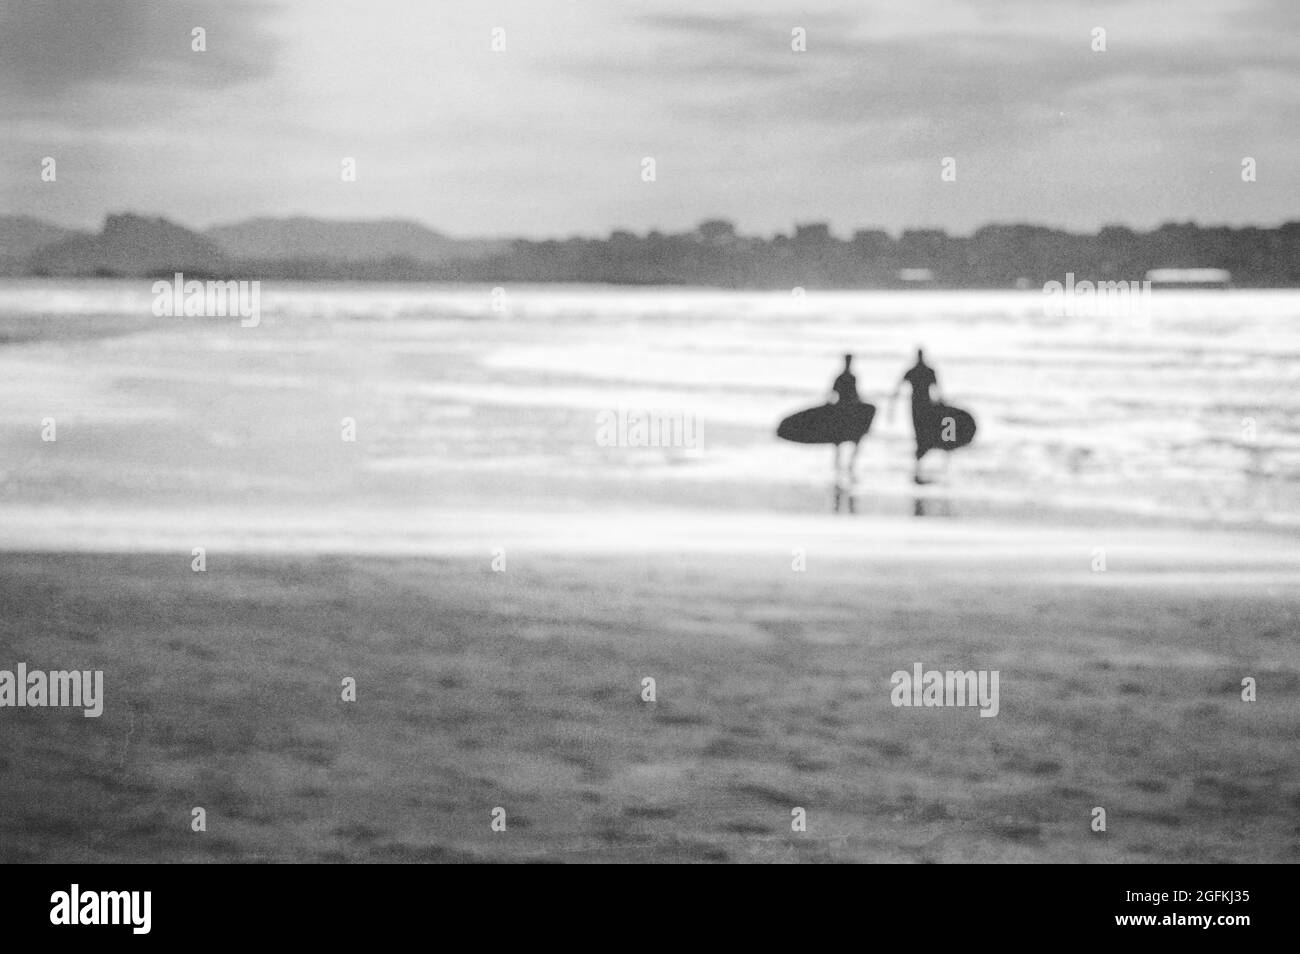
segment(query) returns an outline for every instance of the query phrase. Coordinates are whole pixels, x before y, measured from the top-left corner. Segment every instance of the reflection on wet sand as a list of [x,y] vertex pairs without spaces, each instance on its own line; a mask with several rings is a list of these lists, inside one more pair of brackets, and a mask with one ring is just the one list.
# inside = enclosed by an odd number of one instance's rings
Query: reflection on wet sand
[[953,517],[954,513],[951,499],[946,496],[930,495],[917,495],[913,501],[914,505],[913,514],[916,517],[934,516]]
[[[945,494],[936,493],[916,494],[912,499],[912,516],[917,517],[952,517],[956,515],[951,497]],[[831,484],[832,513],[854,515],[858,514],[857,498],[866,493],[855,485],[837,481]]]

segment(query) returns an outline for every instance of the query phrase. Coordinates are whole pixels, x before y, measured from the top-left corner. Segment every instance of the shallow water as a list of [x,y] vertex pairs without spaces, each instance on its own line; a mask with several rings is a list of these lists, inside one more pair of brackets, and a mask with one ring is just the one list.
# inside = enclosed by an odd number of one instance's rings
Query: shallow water
[[[0,284],[0,384],[0,504],[199,506],[429,506],[566,510],[677,506],[818,512],[827,508],[831,451],[779,442],[772,434],[782,416],[823,400],[844,351],[856,353],[859,388],[882,409],[858,463],[860,511],[912,514],[910,421],[904,394],[891,420],[884,403],[918,345],[925,346],[947,401],[974,412],[980,428],[973,446],[925,461],[940,482],[925,492],[943,514],[1057,519],[1163,517],[1246,525],[1295,526],[1299,491],[1300,294],[1293,292],[1155,292],[1146,316],[1052,317],[1039,292],[773,293],[591,287],[508,287],[496,298],[489,287],[263,284],[259,327],[242,329],[237,318],[153,318],[149,281],[13,281]],[[603,447],[599,417],[621,411],[679,413],[698,427],[699,447]],[[41,442],[42,420],[53,417],[58,441]],[[356,441],[343,441],[344,418],[355,419]]]

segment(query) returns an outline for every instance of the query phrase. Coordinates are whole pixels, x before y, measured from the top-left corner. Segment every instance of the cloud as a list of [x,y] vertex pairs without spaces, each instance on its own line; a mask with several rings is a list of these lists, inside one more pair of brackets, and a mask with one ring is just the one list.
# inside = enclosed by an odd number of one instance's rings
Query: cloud
[[[108,85],[143,88],[220,88],[262,77],[273,71],[277,42],[265,27],[265,17],[274,7],[242,0],[75,0],[6,0],[0,8],[0,82],[8,92],[5,101],[11,109],[22,104],[56,103],[76,96],[87,88]],[[191,51],[191,30],[199,26],[207,31],[207,53]]]
[[[1179,127],[1181,119],[1170,111],[1171,104],[1194,109],[1202,124],[1235,123],[1238,96],[1252,91],[1274,104],[1273,113],[1289,115],[1295,96],[1278,94],[1300,77],[1300,49],[1294,41],[1261,42],[1260,32],[1274,8],[1267,3],[1209,14],[1195,32],[1176,35],[1151,30],[1142,16],[1111,11],[1110,50],[1096,54],[1091,48],[1091,20],[1078,15],[1077,5],[1058,4],[1055,18],[988,18],[975,29],[939,20],[922,31],[916,21],[879,23],[874,10],[830,14],[813,20],[738,12],[720,14],[668,13],[638,14],[631,19],[648,39],[635,50],[595,56],[570,66],[579,78],[629,92],[652,86],[661,115],[676,124],[710,128],[719,135],[759,134],[765,130],[803,128],[812,135],[856,137],[858,148],[881,158],[906,159],[940,150],[1008,150],[1055,135],[1063,117],[1097,124],[1141,114],[1150,120],[1145,134],[1158,139],[1161,126]],[[792,22],[808,28],[808,52],[794,54],[788,45]],[[1024,9],[1019,2],[1005,4],[1004,12]]]
[[[71,221],[124,207],[161,211],[192,223],[274,212],[344,215],[411,214],[452,232],[502,234],[676,226],[719,213],[760,228],[787,227],[791,218],[842,217],[845,223],[966,225],[1008,215],[1090,228],[1099,215],[1140,223],[1158,215],[1212,214],[1237,221],[1295,215],[1296,123],[1300,103],[1300,7],[1296,0],[1181,0],[1175,17],[1164,0],[987,0],[976,7],[963,0],[819,0],[814,6],[769,0],[656,0],[655,4],[575,4],[568,0],[284,0],[276,4],[198,0],[0,0],[0,119],[10,133],[0,167],[0,205]],[[1248,188],[1232,188],[1232,170],[1244,155],[1257,156],[1266,174]],[[938,162],[943,155],[960,158],[961,186],[939,189]],[[341,156],[358,157],[361,180],[340,188],[337,169]],[[59,186],[43,184],[35,171],[46,154],[60,159]],[[638,162],[648,154],[659,158],[660,179],[652,188],[640,180]],[[499,24],[509,31],[509,52],[491,52],[488,31]],[[207,28],[209,53],[190,53],[190,29]],[[1109,51],[1092,53],[1091,29],[1106,27]],[[790,50],[794,26],[807,29],[807,53]]]

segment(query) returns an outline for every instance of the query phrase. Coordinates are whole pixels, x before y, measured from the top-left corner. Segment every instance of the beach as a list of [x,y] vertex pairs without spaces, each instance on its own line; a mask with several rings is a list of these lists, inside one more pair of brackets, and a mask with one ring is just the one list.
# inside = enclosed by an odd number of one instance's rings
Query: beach
[[[519,546],[495,572],[491,550],[442,556],[210,553],[206,573],[193,573],[188,553],[5,553],[0,561],[5,657],[105,672],[105,714],[15,709],[3,711],[4,861],[826,861],[1295,862],[1300,788],[1295,753],[1297,554],[1274,540],[1224,537],[1220,558],[1192,567],[1176,553],[1192,539],[1169,533],[1156,551],[1121,539],[1100,573],[1079,539],[1025,531],[981,545],[982,535],[911,529],[909,541],[862,520],[847,535],[826,516],[808,522],[805,570],[792,570],[797,524],[769,528],[767,547],[711,545],[682,520],[682,546],[616,554],[601,546]],[[889,674],[914,665],[1000,671],[999,713],[891,705]],[[1242,702],[1240,680],[1257,679],[1258,701]],[[1107,809],[1107,831],[1091,831],[1094,807]],[[205,808],[207,831],[191,831],[192,808]],[[793,809],[806,810],[807,831],[791,831]],[[356,679],[356,702],[342,701],[344,678]],[[505,808],[506,831],[490,829],[496,807]],[[655,679],[655,702],[643,701],[644,678]]]
[[[326,307],[286,293],[257,329],[161,327],[127,317],[96,327],[91,289],[59,290],[48,312],[10,309],[0,391],[0,666],[104,671],[104,714],[52,708],[0,708],[0,860],[9,862],[564,861],[827,862],[1293,862],[1300,859],[1298,729],[1300,554],[1286,508],[1291,431],[1265,432],[1264,450],[1233,457],[1234,478],[1213,483],[1230,458],[1203,414],[1177,433],[1179,466],[1131,478],[1140,500],[1098,476],[1054,426],[1033,433],[973,387],[963,397],[985,429],[945,483],[909,487],[897,429],[864,449],[857,515],[830,512],[829,453],[773,441],[775,418],[815,399],[783,382],[704,420],[705,454],[681,460],[659,449],[597,448],[593,407],[698,405],[695,365],[666,360],[579,385],[558,368],[555,342],[576,341],[592,319],[570,293],[532,298],[530,317],[487,322],[382,293],[388,317],[356,317],[351,290]],[[1000,674],[996,717],[971,706],[895,706],[890,678],[916,667]],[[590,334],[629,355],[643,347],[654,319],[643,315]],[[1270,355],[1213,394],[1254,376],[1257,398],[1288,381],[1257,376],[1283,359]],[[1120,452],[1104,428],[1090,459]],[[41,442],[42,418],[57,419],[58,440]],[[1160,426],[1130,413],[1129,436]],[[357,442],[339,439],[346,417],[357,421]],[[1174,512],[1201,487],[1206,505]],[[834,327],[815,329],[833,358]],[[1243,409],[1203,410],[1234,422]]]

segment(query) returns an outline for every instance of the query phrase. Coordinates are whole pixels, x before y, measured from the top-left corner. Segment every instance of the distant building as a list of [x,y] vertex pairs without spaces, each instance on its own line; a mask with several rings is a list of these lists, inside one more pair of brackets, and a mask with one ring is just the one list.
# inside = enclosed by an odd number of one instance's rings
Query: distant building
[[911,283],[918,283],[931,282],[935,279],[932,270],[927,268],[903,268],[898,271],[898,277],[900,281]]
[[697,234],[700,240],[706,244],[715,245],[727,245],[733,243],[736,238],[735,224],[727,220],[714,219],[702,222],[697,228]]
[[831,242],[831,237],[829,225],[825,223],[813,223],[809,224],[797,224],[795,228],[794,241],[802,245],[822,245]]
[[881,245],[889,245],[892,241],[890,235],[887,231],[879,229],[861,230],[857,230],[853,233],[852,240],[854,244],[874,246]]
[[1186,288],[1228,288],[1231,282],[1231,274],[1227,269],[1209,268],[1162,268],[1149,270],[1146,274],[1146,280],[1157,286],[1167,288],[1175,287]]

